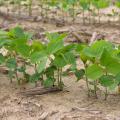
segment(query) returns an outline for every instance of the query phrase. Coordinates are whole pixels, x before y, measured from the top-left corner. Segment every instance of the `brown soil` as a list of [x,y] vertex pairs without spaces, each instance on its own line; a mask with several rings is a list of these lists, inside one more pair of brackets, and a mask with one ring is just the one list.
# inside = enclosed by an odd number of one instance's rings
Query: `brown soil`
[[19,93],[21,89],[21,88],[14,83],[15,84],[10,85],[7,77],[3,75],[0,75],[0,103],[0,120],[119,120],[120,118],[120,108],[119,110],[120,104],[120,97],[119,95],[115,96],[111,95],[109,96],[107,102],[106,100],[105,102],[103,97],[101,97],[101,93],[97,93],[99,94],[99,99],[95,99],[94,97],[88,98],[86,89],[85,82],[82,80],[78,82],[75,82],[76,78],[72,75],[63,78],[66,86],[64,91],[56,93],[52,93],[39,96],[35,96],[27,97],[20,94]]

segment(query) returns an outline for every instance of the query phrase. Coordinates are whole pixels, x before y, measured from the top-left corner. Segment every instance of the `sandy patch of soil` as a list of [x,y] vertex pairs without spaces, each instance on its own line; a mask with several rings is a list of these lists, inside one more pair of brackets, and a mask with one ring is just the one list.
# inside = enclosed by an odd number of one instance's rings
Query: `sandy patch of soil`
[[64,91],[61,92],[48,94],[39,96],[35,96],[27,97],[20,94],[19,95],[20,87],[15,84],[17,83],[10,85],[7,77],[3,75],[0,75],[0,120],[119,120],[120,118],[120,108],[119,110],[120,104],[120,96],[109,96],[107,101],[104,101],[104,97],[103,99],[99,93],[99,99],[91,98],[93,97],[89,98],[87,97],[87,93],[85,83],[83,80],[78,82],[79,83],[75,82],[76,78],[72,75],[63,78],[66,86]]

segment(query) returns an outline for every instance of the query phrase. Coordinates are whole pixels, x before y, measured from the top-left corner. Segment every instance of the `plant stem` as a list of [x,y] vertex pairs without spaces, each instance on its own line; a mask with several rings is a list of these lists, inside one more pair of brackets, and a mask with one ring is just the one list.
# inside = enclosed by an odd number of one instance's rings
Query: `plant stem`
[[96,100],[98,98],[97,95],[97,80],[94,80],[94,93]]
[[[34,66],[35,72],[36,74],[37,72],[37,64],[35,62],[35,68]],[[37,85],[37,81],[35,81],[35,87],[39,86]],[[41,80],[41,84],[42,86],[42,82]]]
[[20,79],[19,81],[17,70],[15,70],[15,75],[18,82],[18,85],[20,85]]
[[10,83],[13,83],[13,81],[11,77],[10,79]]
[[[105,88],[105,100],[107,100],[108,94],[108,90],[106,86]],[[106,69],[106,71],[106,77],[108,74]]]
[[58,77],[58,85],[59,87],[60,79],[59,69],[59,67],[57,71]]
[[20,85],[20,82],[17,71],[18,65],[16,57],[17,53],[15,51],[15,55],[14,53],[13,55],[16,60],[16,64],[15,73],[16,78],[18,82],[18,85]]
[[29,16],[32,16],[32,0],[29,0],[29,5],[28,6],[29,12]]
[[19,11],[18,9],[18,14],[20,17],[21,13],[21,3],[19,1],[18,6]]
[[101,23],[100,16],[100,10],[98,8],[98,12],[99,24]]
[[106,86],[105,91],[105,100],[107,100],[108,94],[108,90]]
[[91,12],[89,10],[89,25],[91,22]]
[[83,9],[83,24],[85,24],[85,13]]
[[[18,81],[18,85],[20,85],[20,82],[17,71],[18,65],[16,61],[16,67],[15,72],[16,80]],[[15,56],[14,55],[14,57],[15,57]]]
[[73,4],[73,24],[75,21],[75,4]]
[[60,84],[62,81],[62,68],[60,68]]
[[48,14],[49,6],[47,5],[48,1],[46,0],[46,9],[45,7],[46,12],[45,10],[46,18],[48,18]]
[[42,18],[43,16],[44,18],[43,14],[43,6],[42,2],[40,6],[41,8],[41,14],[40,12]]
[[[88,97],[90,97],[90,91],[88,79],[86,75],[85,74],[85,78],[87,89],[88,93]],[[87,65],[88,64],[84,64],[85,70],[86,72]]]

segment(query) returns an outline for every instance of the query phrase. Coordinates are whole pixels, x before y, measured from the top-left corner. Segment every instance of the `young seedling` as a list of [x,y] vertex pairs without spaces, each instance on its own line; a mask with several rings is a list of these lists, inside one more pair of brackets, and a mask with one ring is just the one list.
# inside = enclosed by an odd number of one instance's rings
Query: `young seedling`
[[109,0],[92,0],[92,2],[93,6],[97,9],[98,13],[98,20],[100,24],[101,22],[101,20],[100,9],[107,8],[109,5]]
[[[88,0],[80,0],[79,3],[82,8],[82,11],[83,15],[82,13],[83,19],[83,24],[85,24],[86,23],[85,18],[85,11],[89,10],[90,8],[90,1]],[[90,18],[88,19],[90,20]],[[89,22],[90,22],[91,21],[89,21]]]

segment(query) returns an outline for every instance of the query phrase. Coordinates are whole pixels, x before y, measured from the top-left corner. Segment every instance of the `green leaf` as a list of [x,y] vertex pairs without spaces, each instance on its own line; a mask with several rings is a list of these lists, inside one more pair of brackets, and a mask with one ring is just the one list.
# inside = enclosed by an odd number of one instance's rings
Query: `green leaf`
[[0,64],[3,64],[5,62],[5,58],[1,53],[0,55]]
[[62,40],[58,40],[58,41],[48,43],[47,50],[46,49],[47,53],[48,54],[50,55],[51,54],[57,53],[56,52],[64,47],[64,42]]
[[64,47],[64,41],[63,41],[66,36],[66,34],[61,34],[61,35],[57,33],[55,33],[51,34],[47,33],[47,37],[49,40],[49,42],[47,46],[47,50],[46,50],[48,55],[56,53],[58,51]]
[[88,46],[85,44],[77,44],[76,47],[76,51],[80,53],[81,53],[82,50]]
[[99,83],[100,82],[102,86],[107,87],[109,87],[113,85],[114,83],[114,76],[110,75],[104,75],[99,79]]
[[85,74],[85,70],[83,69],[79,69],[81,70],[76,70],[75,73],[76,78],[77,76],[77,81],[78,81],[83,78],[83,77]]
[[86,69],[86,73],[87,77],[93,80],[97,80],[99,78],[103,75],[103,69],[99,66],[95,64],[93,64]]
[[32,53],[32,56],[31,54],[30,59],[32,63],[36,63],[40,61],[47,56],[45,52],[46,51],[39,51],[41,52],[36,52]]
[[31,75],[29,81],[33,83],[39,80],[40,80],[40,74],[38,73],[34,73],[36,74]]
[[102,65],[106,68],[107,72],[115,75],[119,73],[120,71],[120,64],[118,60],[112,57],[112,53],[107,51],[106,49],[105,49],[100,60],[101,64]]
[[17,63],[15,58],[9,58],[7,61],[6,66],[10,69],[16,69]]
[[75,50],[76,46],[75,44],[70,44],[65,46],[56,53],[54,54],[58,55],[66,53],[71,51],[71,52]]
[[83,54],[86,56],[91,58],[94,57],[98,59],[100,59],[102,54],[105,48],[106,49],[109,51],[112,51],[114,47],[112,43],[102,40],[101,41],[97,41],[94,43],[89,47],[84,48],[83,50]]
[[63,67],[67,65],[67,64],[64,58],[60,55],[59,56],[55,56],[55,58],[53,62],[53,64],[57,67]]
[[51,65],[51,66],[47,68],[45,72],[46,76],[46,77],[50,77],[54,76],[54,73],[57,68],[53,65]]
[[71,52],[66,52],[68,53],[63,54],[63,58],[64,58],[67,64],[72,64],[76,63],[75,55]]
[[120,7],[120,1],[118,0],[116,0],[115,6],[116,5],[119,9]]
[[32,51],[35,52],[41,51],[45,49],[47,47],[39,41],[33,41],[32,45],[31,46]]
[[18,72],[22,72],[25,73],[26,67],[24,66],[20,66],[22,67],[17,68]]
[[38,73],[40,73],[44,70],[45,70],[48,58],[46,57],[44,58],[38,63],[37,68]]
[[81,6],[83,10],[88,10],[90,7],[89,0],[79,0],[80,2],[80,6]]
[[16,46],[16,51],[21,55],[24,57],[29,57],[30,53],[31,48],[30,50],[30,48],[31,47],[25,44],[20,44]]
[[48,39],[50,42],[51,43],[52,42],[53,43],[57,41],[63,41],[66,36],[66,34],[62,34],[54,33],[46,33],[46,35]]
[[117,84],[120,84],[120,73],[118,73],[115,77],[115,82],[116,80]]
[[54,83],[55,79],[50,77],[46,79],[43,83],[45,87],[52,87]]

